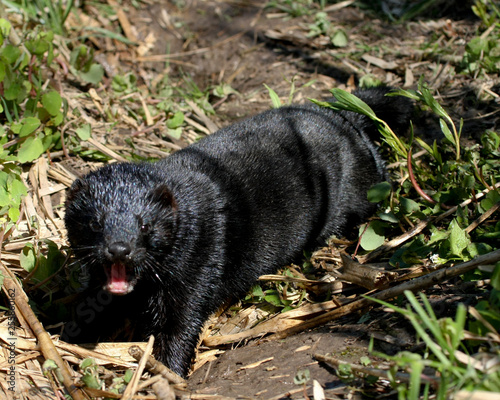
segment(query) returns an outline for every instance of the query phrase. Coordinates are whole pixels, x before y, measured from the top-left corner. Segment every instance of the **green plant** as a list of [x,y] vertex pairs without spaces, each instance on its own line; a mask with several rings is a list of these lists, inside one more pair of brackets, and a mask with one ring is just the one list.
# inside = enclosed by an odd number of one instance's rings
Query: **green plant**
[[265,303],[271,305],[274,310],[278,310],[281,312],[285,312],[294,309],[301,304],[306,293],[305,290],[299,290],[285,282],[280,282],[269,286],[264,290],[261,285],[258,284],[254,286],[244,299],[243,302],[252,304]]
[[[500,135],[493,131],[483,132],[481,143],[466,147],[460,146],[462,122],[457,130],[454,122],[421,81],[417,91],[397,90],[393,95],[403,95],[415,100],[421,108],[438,116],[444,137],[442,143],[429,144],[411,135],[408,142],[395,136],[386,125],[381,122],[365,104],[355,97],[337,89],[332,92],[338,101],[332,104],[318,103],[332,108],[359,112],[372,118],[378,125],[384,140],[389,145],[394,161],[399,162],[402,157],[407,159],[394,173],[398,175],[401,183],[391,190],[391,185],[385,182],[374,186],[368,193],[369,201],[382,204],[376,218],[360,229],[360,245],[367,251],[373,250],[382,244],[406,223],[412,227],[426,220],[428,232],[414,236],[392,254],[389,263],[395,267],[407,267],[419,265],[427,260],[435,264],[467,261],[498,248],[499,222],[485,218],[500,202],[500,194],[496,185],[500,177]],[[449,318],[438,320],[425,296],[421,296],[423,308],[409,291],[406,295],[411,306],[405,310],[384,302],[378,302],[405,315],[411,322],[427,349],[422,355],[402,352],[392,357],[376,354],[393,362],[392,382],[401,399],[448,398],[460,390],[499,390],[500,374],[498,370],[484,371],[463,360],[470,356],[465,353],[475,348],[464,340],[464,328],[467,321],[465,307],[459,306],[455,319]],[[469,322],[470,329],[481,335],[491,332],[496,335],[500,324],[498,313],[500,309],[499,281],[500,269],[498,265],[491,279],[493,288],[490,292],[488,301],[482,301],[477,306],[477,320]],[[427,152],[417,165],[412,164],[411,148],[417,144]],[[462,278],[466,280],[487,279],[490,273],[478,269]],[[400,368],[410,372],[409,382],[398,381],[396,373]],[[469,199],[477,199],[468,206],[457,207],[453,213],[442,211]],[[479,227],[475,227],[474,220],[483,220]],[[483,190],[484,195],[480,200],[475,197]],[[483,351],[496,352],[487,348]]]
[[500,70],[500,46],[498,43],[498,38],[485,38],[481,36],[472,39],[465,47],[465,52],[462,63],[463,70],[471,74],[476,74],[482,71],[486,73],[498,73]]
[[64,24],[73,6],[74,2],[73,0],[64,1],[60,0],[56,1],[46,0],[19,0],[15,1],[5,0],[1,2],[19,13],[22,13],[28,16],[28,18],[41,24],[41,25],[45,25],[57,34],[60,35],[65,32]]
[[367,116],[377,124],[378,128],[384,139],[399,155],[406,157],[407,153],[406,147],[398,137],[391,129],[386,122],[377,117],[372,109],[364,102],[355,96],[343,90],[336,88],[330,90],[336,100],[334,103],[319,101],[312,99],[314,103],[324,107],[331,108],[335,110],[344,110],[356,112]]
[[266,84],[263,84],[267,90],[271,99],[272,108],[278,108],[284,105],[291,105],[293,101],[294,96],[302,89],[314,84],[315,80],[310,81],[305,83],[305,84],[298,88],[296,86],[296,77],[294,76],[290,81],[286,79],[284,80],[290,84],[290,89],[287,101],[283,103],[276,92],[270,87]]
[[104,70],[102,66],[94,62],[94,50],[84,45],[77,45],[71,53],[70,60],[70,69],[72,73],[83,81],[94,84],[98,84],[102,79],[104,75]]
[[[492,287],[487,300],[481,300],[475,307],[481,318],[477,317],[469,322],[469,329],[473,332],[479,335],[485,336],[489,333],[500,332],[500,263],[497,263],[494,268],[490,278],[490,282]],[[474,279],[481,279],[483,274],[477,274],[471,278]]]
[[[477,390],[500,391],[500,369],[496,368],[485,370],[475,362],[474,356],[468,354],[464,344],[466,316],[466,308],[462,304],[458,305],[455,318],[437,318],[430,303],[425,295],[421,293],[418,300],[413,293],[406,291],[405,295],[409,303],[405,309],[377,299],[372,300],[401,314],[409,320],[416,332],[419,339],[425,344],[426,348],[422,353],[401,352],[393,356],[389,356],[378,352],[374,352],[375,356],[383,358],[393,363],[390,376],[391,382],[397,391],[399,398],[412,400],[433,398],[444,399],[453,398],[454,394],[462,390],[468,391]],[[399,368],[409,372],[410,378],[408,382],[403,382],[399,380],[396,373]],[[373,340],[370,347],[373,352]]]
[[484,24],[488,27],[492,26],[500,20],[500,8],[491,0],[475,0],[474,4],[472,7],[472,11],[481,19]]
[[[416,100],[423,108],[440,116],[440,125],[446,142],[431,145],[418,138],[414,141],[428,152],[429,160],[413,167],[410,157],[407,161],[407,169],[401,170],[401,174],[409,174],[413,179],[404,179],[402,184],[392,192],[386,187],[377,187],[368,193],[371,201],[381,203],[381,210],[378,214],[379,221],[373,221],[365,233],[364,226],[360,231],[360,236],[368,236],[362,239],[361,245],[367,250],[377,247],[397,228],[401,221],[407,221],[414,224],[429,217],[438,215],[443,212],[440,204],[457,204],[492,186],[500,178],[500,167],[497,161],[500,138],[496,132],[488,131],[484,133],[482,140],[484,146],[480,147],[476,145],[462,149],[459,140],[463,124],[457,129],[452,119],[433,97],[428,89],[421,83],[417,91],[396,91],[395,95],[404,95]],[[481,230],[494,231],[495,227],[485,224],[476,232],[471,233],[467,228],[471,221],[469,213],[459,208],[450,222],[443,221],[439,226],[429,225],[431,235],[428,239],[423,236],[417,236],[395,252],[390,261],[396,265],[409,265],[414,260],[432,255],[432,260],[439,262],[450,260],[468,260],[479,254],[483,254],[493,249],[491,241]],[[351,95],[337,89],[332,92],[337,99],[337,103],[314,102],[336,109],[345,109],[362,113],[378,122],[384,140],[394,151],[396,161],[408,154],[413,143],[412,136],[408,143],[394,135],[391,130],[374,115],[372,110],[358,99]],[[496,195],[497,191],[491,191],[471,213],[484,214]],[[422,199],[413,199],[413,190],[422,195]],[[454,152],[447,143],[452,144]]]
[[[426,85],[421,80],[417,91],[399,89],[392,95],[400,95],[408,97],[421,103],[439,117],[439,119],[441,130],[444,136],[449,142],[455,146],[456,160],[460,160],[460,138],[463,124],[463,120],[460,121],[460,126],[458,130],[457,129],[454,122],[450,116],[436,100]],[[419,144],[425,147],[425,142],[419,139]],[[451,125],[452,131],[449,130]]]
[[306,15],[311,15],[312,11],[313,0],[270,0],[266,5],[267,8],[274,8],[279,10],[288,14],[290,18],[294,18]]
[[315,15],[315,22],[308,25],[309,30],[308,37],[314,37],[322,35],[326,36],[330,38],[332,44],[337,47],[344,47],[348,44],[348,39],[346,34],[344,30],[340,29],[335,29],[330,22],[328,14],[324,12],[317,12]]
[[53,33],[35,29],[27,35],[24,42],[17,40],[18,36],[8,20],[0,19],[0,117],[4,125],[0,130],[0,142],[3,146],[0,155],[0,164],[2,168],[0,175],[1,186],[0,193],[0,218],[5,222],[18,220],[21,197],[27,193],[20,177],[20,164],[34,161],[44,152],[52,148],[61,148],[59,127],[62,123],[66,112],[66,104],[57,92],[43,86],[46,68],[54,68]]

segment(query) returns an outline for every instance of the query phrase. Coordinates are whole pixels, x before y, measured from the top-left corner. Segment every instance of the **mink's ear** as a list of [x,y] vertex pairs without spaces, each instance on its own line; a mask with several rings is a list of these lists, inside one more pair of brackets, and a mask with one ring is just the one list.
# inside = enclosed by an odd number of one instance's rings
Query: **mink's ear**
[[177,211],[178,206],[173,194],[170,190],[166,185],[160,185],[155,187],[150,196],[152,202],[159,203],[166,208],[168,207],[172,209],[172,211]]

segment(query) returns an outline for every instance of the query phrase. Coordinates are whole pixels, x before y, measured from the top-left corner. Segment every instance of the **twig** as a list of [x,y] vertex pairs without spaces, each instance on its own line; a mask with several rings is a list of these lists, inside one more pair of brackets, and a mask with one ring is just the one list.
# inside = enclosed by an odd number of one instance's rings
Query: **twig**
[[148,343],[143,356],[139,363],[139,364],[131,380],[127,386],[123,394],[122,399],[125,400],[131,400],[133,396],[136,391],[138,384],[143,372],[144,368],[146,364],[148,355],[151,353],[153,347],[154,341],[154,337],[150,336]]
[[118,161],[121,162],[127,161],[126,159],[117,153],[108,148],[104,145],[92,138],[90,138],[86,141],[96,147],[99,150],[106,155],[113,158]]
[[27,301],[27,297],[22,288],[15,279],[9,278],[9,273],[7,268],[0,262],[0,270],[4,276],[3,289],[9,293],[15,293],[15,303],[16,307],[21,313],[36,336],[40,350],[46,360],[50,359],[54,361],[58,367],[62,377],[62,383],[74,400],[84,400],[85,398],[81,390],[77,388],[73,382],[73,379],[67,366],[55,347],[49,335],[45,330],[30,307]]
[[[396,297],[404,293],[404,291],[409,290],[414,292],[419,291],[451,278],[455,277],[475,268],[479,265],[490,264],[500,261],[500,249],[478,257],[470,261],[453,266],[435,271],[423,276],[371,295],[374,299],[386,300]],[[267,338],[269,340],[279,340],[293,334],[325,324],[333,320],[373,304],[371,300],[367,298],[362,298],[332,310],[324,314],[307,321],[274,334]]]
[[[175,384],[185,384],[185,380],[158,361],[148,355],[146,358],[146,362],[145,367],[150,373],[154,375],[159,374],[169,381]],[[130,355],[138,361],[144,357],[144,352],[137,346],[131,346],[128,351]]]
[[348,255],[341,254],[343,267],[340,273],[339,278],[370,290],[381,288],[388,285],[392,281],[396,280],[398,274],[394,272],[378,269],[366,264],[361,264],[351,259]]
[[469,233],[478,226],[500,208],[500,201],[495,204],[488,210],[479,217],[468,226],[465,230],[465,232]]
[[[393,239],[367,254],[363,256],[358,257],[358,261],[363,264],[368,262],[378,257],[382,254],[389,251],[405,242],[420,233],[431,222],[437,222],[447,217],[455,212],[460,207],[464,207],[476,200],[486,195],[491,190],[487,189],[476,195],[474,199],[467,199],[458,205],[451,208],[437,217],[430,217],[418,223],[414,228],[400,236]],[[493,186],[494,190],[500,187],[500,181]]]

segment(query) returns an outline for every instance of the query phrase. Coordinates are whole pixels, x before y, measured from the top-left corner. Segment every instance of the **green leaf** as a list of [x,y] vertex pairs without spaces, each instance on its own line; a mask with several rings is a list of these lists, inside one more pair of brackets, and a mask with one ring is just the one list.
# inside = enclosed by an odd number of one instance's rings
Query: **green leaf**
[[51,120],[50,120],[53,126],[59,126],[64,120],[64,116],[62,112],[58,112],[56,115],[51,118]]
[[9,205],[10,205],[11,199],[9,195],[9,194],[4,187],[0,187],[0,207],[5,207]]
[[268,91],[272,102],[272,107],[274,108],[278,108],[282,106],[282,104],[280,99],[276,92],[271,88],[268,85],[264,84],[264,85]]
[[365,231],[366,224],[361,226],[360,225],[359,234],[362,235],[360,242],[361,247],[368,251],[374,250],[380,246],[384,243],[385,239],[384,231],[385,225],[382,221],[371,221]]
[[80,364],[80,368],[81,370],[85,370],[88,368],[96,368],[97,365],[94,359],[92,358],[85,358]]
[[12,180],[8,186],[9,192],[11,197],[16,203],[20,204],[20,202],[21,198],[27,195],[27,191],[26,187],[22,181],[21,182],[20,178],[16,177],[16,179],[12,179]]
[[175,129],[169,129],[167,130],[167,134],[173,138],[178,140],[181,138],[182,134],[182,128],[177,128]]
[[11,44],[8,44],[0,50],[0,57],[4,58],[7,62],[9,64],[14,64],[18,59],[21,55],[21,50],[17,47]]
[[181,127],[184,122],[184,115],[181,111],[177,111],[172,117],[167,120],[166,124],[168,129],[175,129]]
[[490,42],[488,39],[479,37],[474,37],[465,47],[466,52],[473,56],[473,60],[477,60],[481,58],[484,53],[488,54],[490,49]]
[[20,255],[20,264],[23,269],[28,272],[30,272],[35,268],[36,264],[36,252],[32,244],[28,242],[24,247]]
[[304,370],[299,370],[296,375],[295,375],[293,380],[295,385],[305,385],[310,379],[310,373],[309,369],[302,369]]
[[333,108],[350,111],[353,111],[367,116],[376,121],[381,121],[374,112],[365,102],[358,98],[354,95],[343,90],[338,88],[333,88],[331,92],[337,101],[331,104]]
[[487,211],[497,203],[500,201],[500,193],[497,191],[493,190],[488,192],[484,199],[480,201],[481,208],[485,211]]
[[398,223],[399,221],[398,217],[392,212],[390,211],[388,212],[380,212],[378,215],[378,216],[381,220],[386,221],[392,223]]
[[260,285],[255,285],[252,289],[252,293],[251,291],[252,296],[260,298],[262,298],[264,297],[264,293]]
[[92,64],[87,72],[80,72],[79,75],[84,81],[97,85],[99,83],[100,83],[104,75],[104,70],[102,66],[98,64]]
[[11,27],[11,23],[7,20],[3,18],[0,18],[0,32],[3,38],[8,37],[10,33]]
[[373,186],[368,190],[367,195],[369,201],[373,203],[377,203],[382,201],[389,197],[389,196],[391,192],[391,184],[388,182],[382,182]]
[[445,122],[441,117],[439,121],[440,123],[441,131],[442,131],[447,140],[448,140],[453,144],[455,145],[456,143],[453,133],[450,130],[446,122]]
[[86,373],[80,378],[81,380],[87,387],[95,389],[99,389],[102,387],[102,383],[98,377],[99,376],[90,373]]
[[76,133],[78,137],[82,140],[88,140],[91,136],[91,125],[89,124],[85,124],[75,130]]
[[213,94],[218,97],[223,97],[227,96],[231,94],[235,94],[239,93],[228,84],[226,83],[221,83],[213,89]]
[[44,151],[43,143],[41,139],[33,137],[29,137],[21,146],[18,151],[18,157],[20,163],[25,163],[33,161],[39,157]]
[[459,257],[463,257],[463,252],[467,247],[470,243],[470,239],[469,239],[467,234],[459,225],[455,218],[450,224],[450,234],[449,238],[450,248],[451,253]]
[[331,41],[334,46],[339,47],[343,47],[347,46],[348,42],[348,38],[346,34],[343,30],[337,30],[331,38]]
[[414,200],[403,197],[401,197],[400,200],[401,205],[403,213],[408,214],[406,215],[411,214],[420,210],[420,205],[416,202]]
[[4,78],[5,80],[6,71],[6,67],[3,61],[1,59],[0,62],[0,82],[3,82]]
[[124,373],[123,379],[125,383],[129,383],[131,380],[134,374],[134,371],[130,369],[128,369],[125,374]]
[[20,211],[19,206],[14,206],[16,207],[10,207],[7,214],[10,220],[13,221],[18,221],[18,220],[20,216]]
[[4,96],[6,100],[17,100],[19,95],[23,95],[23,92],[24,88],[20,83],[16,82],[12,82],[8,87],[6,87],[4,92]]
[[440,230],[433,226],[430,227],[431,233],[432,231],[428,244],[432,244],[446,239],[449,237],[449,232],[446,230]]
[[282,304],[281,298],[280,297],[276,290],[269,290],[267,292],[266,290],[266,295],[264,297],[265,301],[269,302],[270,303],[275,306],[281,306]]
[[41,99],[42,104],[47,111],[51,116],[56,116],[60,111],[62,104],[62,99],[58,92],[53,90],[49,92],[44,94]]
[[496,290],[500,290],[500,262],[497,262],[492,275],[490,283],[492,287],[496,289]]
[[21,137],[25,137],[29,135],[35,131],[39,127],[41,123],[39,119],[34,117],[26,117],[28,118],[24,118],[22,122],[22,126],[19,132],[19,136]]
[[50,44],[48,41],[43,38],[35,38],[37,39],[28,40],[24,43],[29,52],[36,55],[41,56],[49,50]]

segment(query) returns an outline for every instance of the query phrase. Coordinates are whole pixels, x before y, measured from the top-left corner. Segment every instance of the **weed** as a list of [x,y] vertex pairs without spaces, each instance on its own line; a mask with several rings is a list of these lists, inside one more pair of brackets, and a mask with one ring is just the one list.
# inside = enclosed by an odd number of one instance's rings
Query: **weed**
[[[374,355],[392,362],[393,366],[409,372],[410,378],[408,382],[401,382],[397,377],[396,368],[391,375],[391,383],[397,389],[399,399],[427,399],[431,398],[444,399],[453,398],[457,392],[463,390],[468,391],[477,390],[500,391],[500,370],[496,368],[488,369],[475,360],[481,357],[480,353],[474,356],[469,355],[464,345],[466,317],[467,313],[466,308],[462,304],[458,305],[455,318],[437,318],[426,296],[420,293],[420,302],[413,293],[406,291],[405,295],[409,303],[406,309],[401,308],[386,302],[375,299],[371,299],[405,316],[411,323],[417,333],[417,337],[425,343],[426,349],[422,354],[405,352],[401,352],[393,356],[389,356],[375,351]],[[373,352],[373,340],[370,346]]]
[[279,10],[288,14],[289,18],[294,18],[306,15],[311,15],[313,7],[313,0],[270,0],[266,5],[267,8],[274,8]]
[[18,13],[24,14],[31,20],[45,26],[60,36],[66,32],[64,24],[72,9],[74,2],[73,0],[64,1],[60,0],[56,1],[46,0],[20,0],[14,1],[6,0],[2,0],[2,3]]
[[475,0],[474,4],[472,7],[472,11],[481,19],[485,26],[489,27],[497,23],[500,18],[500,8],[491,0]]
[[[408,142],[395,136],[387,125],[377,118],[368,106],[352,95],[338,89],[331,90],[337,101],[333,103],[314,102],[327,107],[358,112],[368,116],[377,123],[385,142],[389,145],[396,160],[408,157],[407,170],[401,169],[401,184],[393,191],[388,183],[377,184],[367,193],[370,201],[382,204],[377,219],[360,228],[361,246],[366,250],[372,250],[384,243],[403,221],[407,221],[413,226],[423,220],[441,215],[447,204],[458,204],[467,199],[473,198],[481,191],[486,190],[487,194],[471,208],[459,207],[451,218],[429,224],[429,234],[418,235],[397,250],[390,259],[390,264],[396,267],[409,267],[422,263],[426,258],[435,264],[467,261],[498,248],[498,222],[485,220],[477,230],[472,219],[479,220],[500,203],[500,193],[493,188],[500,177],[499,149],[500,134],[486,130],[481,139],[482,146],[460,147],[462,124],[457,128],[454,122],[421,81],[417,91],[397,90],[393,95],[401,95],[413,98],[423,109],[438,115],[444,139],[440,146],[435,142],[430,145],[412,135]],[[405,352],[399,353],[395,356],[377,355],[393,362],[395,366],[411,372],[410,383],[399,382],[394,373],[392,382],[401,399],[430,398],[431,394],[439,399],[448,398],[460,390],[499,390],[500,371],[484,371],[471,361],[473,357],[463,353],[468,345],[463,340],[467,314],[464,306],[459,305],[455,319],[449,318],[438,320],[425,296],[421,295],[422,306],[409,291],[406,296],[411,306],[405,310],[378,300],[378,302],[399,312],[409,319],[428,350],[423,355]],[[490,300],[480,302],[477,306],[477,320],[468,322],[471,330],[483,336],[490,332],[496,335],[500,324],[498,313],[500,309],[500,262],[493,273]],[[428,159],[413,168],[411,161],[411,147],[416,144],[426,150]],[[462,277],[466,280],[486,279],[492,272],[478,271]],[[412,192],[416,189],[423,199],[415,200]],[[489,354],[494,354],[495,350],[485,349]],[[429,195],[421,189],[420,185],[424,186]]]
[[0,202],[0,217],[3,222],[15,222],[19,216],[20,198],[27,193],[20,177],[20,165],[37,159],[45,151],[52,148],[61,148],[59,127],[63,122],[67,107],[59,93],[43,86],[45,79],[44,70],[58,68],[54,61],[53,33],[51,31],[35,30],[26,35],[24,42],[16,40],[19,36],[9,21],[0,18],[0,117],[4,123],[0,131],[0,140],[3,146],[0,156],[0,163],[3,169],[0,173],[1,188],[5,193]]

